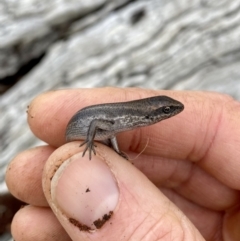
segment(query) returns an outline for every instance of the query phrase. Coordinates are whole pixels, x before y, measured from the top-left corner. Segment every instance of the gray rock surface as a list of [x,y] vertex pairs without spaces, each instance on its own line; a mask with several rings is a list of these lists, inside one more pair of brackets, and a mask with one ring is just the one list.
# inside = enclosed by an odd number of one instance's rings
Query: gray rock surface
[[21,66],[44,53],[45,55],[41,62],[37,65],[15,85],[0,97],[0,158],[0,194],[6,193],[7,189],[4,180],[4,174],[8,162],[18,153],[23,150],[42,143],[33,136],[28,127],[26,120],[26,110],[28,105],[33,98],[44,91],[61,88],[72,87],[90,87],[113,86],[125,87],[134,86],[157,89],[180,89],[209,90],[227,93],[240,100],[240,2],[236,0],[184,0],[112,1],[102,0],[88,1],[78,0],[64,1],[56,0],[52,1],[24,0],[6,1],[0,0],[0,79],[15,74]]
[[[91,24],[104,14],[126,2],[123,0],[116,1],[98,0],[91,1],[77,0],[66,1],[54,0],[50,1],[28,0],[14,1],[0,0],[0,66],[5,68],[0,68],[0,78],[15,74],[20,67],[32,59],[37,57],[48,50],[54,42],[67,36],[69,26],[78,19],[84,19],[81,23],[81,28],[83,28],[90,24]],[[94,17],[90,16],[94,11]]]

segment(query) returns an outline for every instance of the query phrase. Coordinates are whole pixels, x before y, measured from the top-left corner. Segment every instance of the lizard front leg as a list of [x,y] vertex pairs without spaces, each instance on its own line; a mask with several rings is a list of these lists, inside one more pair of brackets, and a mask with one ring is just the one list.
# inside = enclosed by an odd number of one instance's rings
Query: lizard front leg
[[112,130],[114,123],[113,121],[102,120],[100,119],[96,119],[92,121],[91,122],[87,133],[86,140],[79,146],[84,146],[82,145],[86,144],[86,146],[83,152],[83,156],[82,154],[83,157],[88,149],[89,151],[89,158],[91,161],[91,153],[93,152],[95,156],[96,154],[95,148],[96,146],[94,143],[94,141],[97,131],[100,131],[107,132]]

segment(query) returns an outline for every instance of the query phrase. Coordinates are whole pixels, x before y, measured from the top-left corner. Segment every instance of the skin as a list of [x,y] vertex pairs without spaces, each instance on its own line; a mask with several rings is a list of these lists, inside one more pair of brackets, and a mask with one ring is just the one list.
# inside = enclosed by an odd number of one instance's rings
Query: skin
[[[160,191],[172,201],[165,206],[158,206],[159,210],[167,210],[165,214],[159,218],[153,226],[148,227],[148,219],[140,220],[141,210],[136,214],[135,222],[140,222],[147,235],[141,240],[154,240],[146,238],[153,233],[162,233],[155,240],[202,240],[231,241],[240,240],[240,212],[239,208],[240,194],[240,170],[239,165],[240,145],[240,104],[228,96],[214,93],[185,91],[179,92],[130,89],[104,88],[102,89],[88,89],[64,90],[46,93],[39,96],[31,103],[28,112],[28,122],[31,129],[36,136],[45,141],[48,145],[28,150],[16,156],[10,164],[6,174],[7,185],[12,194],[30,205],[20,210],[16,215],[12,224],[12,233],[15,240],[71,240],[49,207],[52,201],[46,193],[49,188],[49,183],[42,184],[42,176],[49,178],[47,159],[53,152],[62,157],[73,154],[79,151],[79,142],[73,142],[63,146],[65,129],[69,120],[76,111],[86,106],[104,102],[125,101],[144,98],[156,95],[166,95],[178,100],[185,105],[184,111],[175,117],[155,125],[119,134],[118,141],[121,149],[133,158],[144,149],[143,153],[131,162],[127,162],[107,147],[97,143],[96,154],[103,153],[107,161],[111,163],[113,169],[122,170],[123,176],[119,170],[119,186],[123,197],[127,197],[121,181],[127,171],[132,174],[126,176],[127,190],[131,194],[126,204],[123,199],[121,205],[135,207],[136,201],[140,207],[149,207],[164,198],[156,193]],[[111,240],[109,235],[113,232],[106,224],[96,235],[79,234],[75,240],[97,240],[104,235],[104,240]],[[119,212],[115,217],[120,230],[129,229],[128,214]],[[171,235],[167,236],[163,229],[168,219],[173,219],[174,226],[171,230]],[[141,229],[137,229],[125,240],[135,240]],[[174,223],[174,216],[184,219],[184,213],[190,221]],[[135,197],[136,189],[141,184],[140,196]],[[149,193],[153,193],[154,198],[149,198]],[[160,190],[151,189],[154,185]],[[144,175],[135,170],[140,170]],[[125,220],[119,223],[119,219]]]

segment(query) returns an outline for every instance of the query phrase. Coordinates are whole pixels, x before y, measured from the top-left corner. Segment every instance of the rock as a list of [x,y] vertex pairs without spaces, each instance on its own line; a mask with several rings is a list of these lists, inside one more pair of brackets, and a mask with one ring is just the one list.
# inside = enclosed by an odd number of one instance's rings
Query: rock
[[[0,4],[0,79],[13,75],[19,70],[19,68],[31,60],[40,56],[50,48],[50,45],[62,38],[67,34],[68,27],[74,22],[79,19],[82,19],[82,26],[86,26],[90,17],[92,25],[97,20],[103,9],[110,10],[113,8],[125,3],[125,0],[120,0],[113,3],[109,3],[105,0],[86,1],[82,0],[62,1],[54,0],[50,2],[46,1],[34,1],[23,0],[19,1],[1,1]],[[95,13],[95,17],[91,16],[87,17],[93,13]]]

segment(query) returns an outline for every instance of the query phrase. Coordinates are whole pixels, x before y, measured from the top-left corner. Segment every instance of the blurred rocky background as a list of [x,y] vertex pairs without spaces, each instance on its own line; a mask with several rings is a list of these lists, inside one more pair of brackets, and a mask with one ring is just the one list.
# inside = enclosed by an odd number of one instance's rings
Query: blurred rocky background
[[162,89],[174,89],[181,90],[185,89],[218,91],[229,94],[240,101],[240,0],[131,0],[53,0],[49,1],[41,0],[0,0],[0,241],[11,240],[9,229],[12,216],[21,204],[9,195],[4,180],[4,173],[9,162],[18,152],[42,143],[33,136],[28,127],[26,120],[26,113],[27,107],[33,98],[44,91],[61,88],[96,87],[110,86],[129,87],[136,86],[145,88]]

